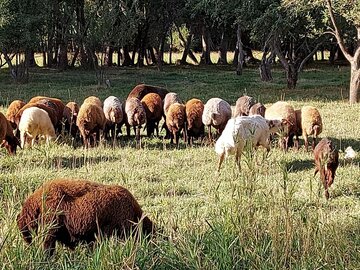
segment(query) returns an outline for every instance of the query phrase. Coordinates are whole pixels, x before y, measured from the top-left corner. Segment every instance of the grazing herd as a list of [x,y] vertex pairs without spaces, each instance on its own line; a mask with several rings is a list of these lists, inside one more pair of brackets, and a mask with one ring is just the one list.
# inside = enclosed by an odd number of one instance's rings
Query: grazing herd
[[[56,139],[57,134],[64,132],[75,138],[80,136],[85,148],[97,146],[102,134],[106,140],[115,139],[122,133],[122,126],[126,125],[126,132],[128,136],[133,128],[137,144],[141,141],[141,129],[145,127],[147,136],[159,135],[159,123],[164,119],[163,127],[166,131],[166,137],[178,146],[181,136],[186,144],[192,145],[194,140],[205,137],[205,127],[207,127],[209,143],[216,141],[215,150],[219,157],[217,172],[228,155],[234,155],[236,164],[239,168],[241,156],[247,143],[256,147],[261,145],[269,151],[271,138],[277,133],[280,147],[286,151],[291,147],[299,148],[299,136],[303,137],[306,151],[308,147],[308,139],[311,135],[315,161],[315,175],[318,171],[325,190],[325,197],[329,198],[328,190],[333,182],[338,164],[338,152],[332,142],[326,137],[316,144],[317,137],[323,130],[321,116],[317,108],[308,105],[296,110],[286,101],[278,101],[267,108],[252,97],[244,95],[237,100],[234,107],[221,98],[211,98],[205,104],[199,99],[194,98],[184,103],[177,94],[155,86],[140,84],[131,91],[124,102],[114,96],[110,96],[102,102],[98,97],[92,96],[86,98],[80,106],[72,101],[65,105],[60,99],[40,96],[33,98],[27,103],[17,99],[11,103],[5,116],[0,112],[0,142],[10,155],[15,154],[18,145],[22,148],[29,147],[42,140],[48,142]],[[83,180],[59,179],[46,183],[27,198],[17,219],[19,228],[28,244],[32,241],[31,232],[36,232],[41,224],[51,225],[43,246],[51,253],[54,251],[56,240],[73,249],[80,242],[92,242],[100,231],[105,237],[116,233],[120,236],[133,230],[134,225],[142,221],[142,231],[149,235],[155,228],[149,218],[144,217],[139,205],[129,191],[119,186],[107,186]],[[212,128],[216,129],[216,134],[212,134]]]

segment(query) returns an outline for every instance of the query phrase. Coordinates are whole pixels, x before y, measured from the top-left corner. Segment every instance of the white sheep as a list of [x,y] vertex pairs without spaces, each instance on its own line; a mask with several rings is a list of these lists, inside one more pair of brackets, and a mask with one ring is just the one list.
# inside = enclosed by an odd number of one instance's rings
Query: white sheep
[[25,144],[31,140],[31,146],[33,146],[38,135],[39,137],[45,137],[47,144],[50,140],[54,140],[56,136],[54,127],[47,112],[44,110],[37,107],[31,107],[26,109],[25,109],[21,117],[19,125],[20,137],[21,143],[21,147],[24,148]]
[[112,132],[112,136],[116,136],[115,132],[116,126],[120,124],[123,120],[123,114],[122,105],[120,99],[114,96],[108,96],[104,101],[103,109],[105,116],[106,120],[105,133],[107,135],[109,135],[110,130]]
[[223,132],[217,141],[214,149],[219,156],[219,161],[217,171],[220,172],[221,165],[225,158],[230,155],[235,155],[235,161],[238,166],[240,165],[240,160],[242,152],[247,141],[251,142],[256,147],[260,145],[264,147],[269,151],[270,149],[270,133],[275,132],[281,127],[281,120],[267,120],[259,115],[255,115],[251,116],[239,116],[229,120]]

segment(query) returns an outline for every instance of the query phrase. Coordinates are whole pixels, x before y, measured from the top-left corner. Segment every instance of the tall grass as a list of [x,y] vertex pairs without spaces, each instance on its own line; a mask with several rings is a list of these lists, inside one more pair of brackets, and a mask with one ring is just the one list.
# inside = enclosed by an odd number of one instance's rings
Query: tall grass
[[[217,158],[212,147],[203,145],[199,142],[192,147],[187,147],[182,143],[178,149],[160,138],[143,138],[142,149],[136,150],[134,138],[120,138],[116,145],[104,143],[93,149],[85,150],[76,143],[72,147],[70,139],[59,138],[58,142],[18,151],[16,157],[9,157],[2,148],[0,153],[0,260],[3,269],[359,269],[360,259],[360,189],[359,181],[360,177],[359,158],[351,162],[345,162],[340,154],[340,164],[334,184],[330,189],[331,199],[326,201],[318,177],[314,177],[313,155],[302,148],[298,151],[291,149],[286,153],[273,146],[269,154],[263,149],[255,150],[248,145],[241,159],[241,169],[237,169],[232,157],[225,161],[220,174],[215,174]],[[92,72],[74,70],[58,73],[46,70],[34,70],[31,83],[27,85],[16,85],[11,83],[4,72],[0,72],[1,103],[5,111],[8,102],[16,98],[28,99],[32,96],[42,94],[59,97],[65,100],[75,99],[80,102],[86,95],[95,94],[103,98],[113,93],[124,99],[133,86],[140,81],[165,86],[178,93],[185,100],[196,96],[205,101],[210,97],[219,96],[234,104],[237,98],[246,91],[268,105],[283,97],[297,108],[305,104],[317,105],[323,117],[324,130],[321,136],[331,137],[340,151],[351,145],[357,152],[360,148],[359,105],[350,106],[346,103],[348,70],[340,70],[329,67],[314,67],[305,71],[301,76],[298,89],[291,91],[284,89],[285,80],[281,70],[274,70],[274,83],[260,83],[256,70],[248,69],[243,76],[237,77],[231,69],[180,68],[166,67],[164,73],[149,69],[111,69],[107,71],[113,83],[112,89],[97,88]],[[58,177],[84,178],[103,183],[120,184],[129,189],[138,200],[146,214],[162,229],[160,233],[149,239],[131,237],[123,241],[117,238],[101,239],[91,247],[82,245],[71,251],[58,244],[53,257],[49,257],[43,252],[40,234],[30,246],[25,244],[16,225],[16,217],[26,196],[46,181]]]

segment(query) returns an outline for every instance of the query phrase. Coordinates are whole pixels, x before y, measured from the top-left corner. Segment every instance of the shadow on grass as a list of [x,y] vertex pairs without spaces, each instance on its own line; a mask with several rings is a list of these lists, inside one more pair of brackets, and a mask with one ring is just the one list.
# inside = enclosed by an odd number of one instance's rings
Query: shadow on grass
[[84,166],[90,166],[101,163],[102,162],[109,162],[119,160],[119,157],[113,156],[107,156],[87,157],[81,157],[77,156],[67,157],[58,156],[53,158],[51,163],[55,168],[60,169],[64,168],[69,169],[76,169],[80,168]]
[[305,159],[307,160],[294,160],[290,162],[287,163],[287,169],[291,172],[298,172],[306,170],[313,169],[314,167],[314,160],[310,159]]
[[352,138],[348,138],[342,139],[342,138],[326,137],[329,139],[335,144],[338,150],[344,150],[349,146],[351,146],[355,151],[359,151],[360,149],[360,140],[358,139]]

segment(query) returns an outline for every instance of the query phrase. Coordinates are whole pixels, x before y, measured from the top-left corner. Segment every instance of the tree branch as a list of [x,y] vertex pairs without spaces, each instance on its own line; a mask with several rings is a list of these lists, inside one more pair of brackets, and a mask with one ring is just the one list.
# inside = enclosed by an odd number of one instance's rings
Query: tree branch
[[321,43],[318,43],[312,51],[303,59],[298,68],[298,72],[302,71],[304,65],[310,57],[312,57],[317,50],[320,45],[322,45],[322,41]]
[[348,61],[351,62],[353,61],[353,57],[350,54],[345,46],[344,42],[340,34],[340,32],[337,26],[333,10],[331,0],[326,0],[328,11],[329,9],[330,18],[332,22],[334,29],[335,36],[338,42],[338,44],[341,50]]

